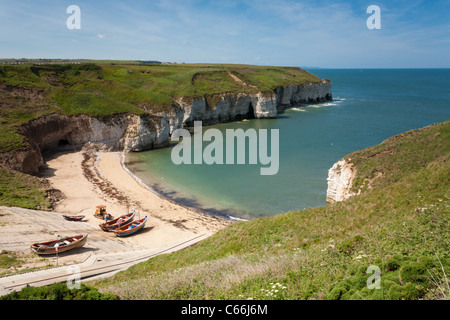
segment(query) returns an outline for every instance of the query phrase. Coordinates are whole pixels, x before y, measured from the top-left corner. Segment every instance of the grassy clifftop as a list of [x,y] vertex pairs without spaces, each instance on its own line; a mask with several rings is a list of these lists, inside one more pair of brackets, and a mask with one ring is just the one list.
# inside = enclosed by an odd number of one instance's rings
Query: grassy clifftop
[[47,113],[56,112],[68,115],[84,113],[96,116],[107,116],[112,114],[127,113],[141,114],[145,112],[154,113],[170,109],[176,99],[182,97],[189,99],[222,93],[252,93],[273,91],[276,87],[315,82],[320,82],[319,78],[299,68],[291,67],[273,67],[242,65],[196,64],[162,65],[124,64],[119,61],[114,63],[54,64],[39,65],[35,64],[11,65],[0,65],[0,153],[23,148],[23,138],[15,132],[14,127]]
[[[449,299],[450,254],[450,196],[449,192],[450,170],[450,121],[443,123],[398,135],[378,145],[348,155],[358,168],[357,181],[366,185],[361,195],[340,203],[233,224],[197,245],[183,251],[156,257],[118,274],[112,278],[92,283],[103,291],[117,294],[126,299],[377,299]],[[368,289],[367,282],[379,288]]]
[[[153,114],[163,111],[171,110],[174,101],[181,97],[189,99],[223,93],[244,93],[269,92],[280,86],[319,82],[319,78],[299,68],[289,67],[268,67],[244,65],[195,64],[166,65],[119,61],[85,61],[78,64],[68,61],[63,64],[56,61],[45,61],[46,64],[38,64],[34,61],[23,60],[21,65],[0,64],[0,156],[29,148],[23,136],[17,133],[16,127],[49,113],[58,113],[68,115],[86,114],[100,117],[126,113],[141,114],[148,113]],[[51,206],[46,196],[48,186],[34,177],[7,170],[0,167],[0,204],[37,209],[49,208]],[[6,60],[0,63],[12,63]]]

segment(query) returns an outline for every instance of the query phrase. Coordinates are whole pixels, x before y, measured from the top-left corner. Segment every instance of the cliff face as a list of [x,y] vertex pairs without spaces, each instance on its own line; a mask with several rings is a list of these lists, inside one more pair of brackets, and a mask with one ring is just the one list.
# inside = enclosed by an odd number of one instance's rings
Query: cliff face
[[51,114],[33,120],[18,128],[19,132],[27,138],[30,147],[26,150],[16,152],[8,157],[3,157],[3,165],[15,170],[27,173],[35,174],[43,163],[42,153],[46,150],[62,145],[80,146],[89,143],[95,144],[101,150],[121,150],[138,151],[167,146],[169,142],[170,127],[166,119],[159,117],[130,115],[116,116],[100,119],[86,115],[70,116],[55,114]]
[[174,104],[171,111],[152,115],[119,115],[108,117],[98,118],[86,115],[71,116],[52,114],[33,120],[19,127],[19,132],[26,137],[30,146],[28,150],[17,152],[1,159],[3,165],[12,169],[28,173],[37,173],[39,168],[43,163],[42,152],[51,149],[63,144],[74,145],[82,145],[86,143],[96,144],[98,148],[105,150],[115,150],[140,151],[168,146],[171,132],[184,126],[191,126],[195,120],[200,120],[207,124],[212,124],[247,118],[275,118],[279,111],[298,104],[331,100],[331,83],[323,81],[319,83],[277,88],[273,93],[241,94],[232,94],[228,93],[186,101],[182,97]]
[[345,200],[356,194],[351,191],[353,181],[356,174],[356,170],[351,163],[346,161],[345,159],[341,159],[332,166],[329,171],[327,181],[328,181],[327,196],[327,201],[332,202],[337,202]]
[[331,86],[331,82],[325,81],[327,80],[322,80],[321,84],[311,83],[302,85],[283,87],[278,88],[275,90],[277,101],[278,111],[288,107],[299,104],[306,103],[320,102],[332,99]]
[[[186,102],[181,99],[178,102],[183,112],[183,118],[182,125],[190,126],[195,121],[201,120],[206,124],[211,124],[231,121],[233,120],[247,118],[275,118],[277,114],[276,99],[275,94],[265,94],[259,93],[257,94],[223,94],[215,96],[211,98],[195,99],[191,102]],[[208,100],[215,100],[216,104],[211,104]]]
[[180,105],[181,113],[183,117],[182,125],[191,125],[195,120],[200,120],[208,124],[230,121],[245,118],[275,118],[279,112],[289,107],[305,103],[320,102],[332,99],[331,86],[330,82],[324,80],[320,83],[314,83],[285,87],[280,87],[276,89],[272,93],[242,94],[222,94],[211,98],[215,103],[210,103],[208,98],[196,99],[192,101],[185,101],[182,99],[176,102]]

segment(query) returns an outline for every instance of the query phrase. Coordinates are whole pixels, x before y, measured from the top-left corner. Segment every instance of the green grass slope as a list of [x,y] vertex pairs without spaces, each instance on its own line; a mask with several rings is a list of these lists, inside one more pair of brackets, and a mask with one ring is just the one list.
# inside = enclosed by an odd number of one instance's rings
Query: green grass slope
[[14,172],[4,168],[0,167],[0,206],[8,206],[19,207],[29,209],[49,210],[52,206],[47,194],[47,190],[50,190],[50,186],[41,179],[36,177],[19,172]]
[[448,299],[450,291],[448,277],[450,273],[450,205],[449,198],[450,164],[450,121],[401,134],[378,145],[348,155],[358,169],[356,181],[363,193],[344,202],[332,204],[323,207],[281,214],[276,216],[235,223],[195,246],[182,251],[156,257],[132,267],[111,278],[91,283],[103,292],[117,294],[123,299],[384,299]]

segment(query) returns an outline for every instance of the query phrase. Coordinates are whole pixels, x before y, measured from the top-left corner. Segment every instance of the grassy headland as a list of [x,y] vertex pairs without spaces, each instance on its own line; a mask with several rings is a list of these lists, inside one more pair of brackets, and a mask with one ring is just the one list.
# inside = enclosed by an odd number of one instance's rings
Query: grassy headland
[[[26,139],[16,131],[16,127],[49,113],[58,113],[66,115],[86,114],[100,117],[126,113],[141,114],[157,114],[171,109],[177,99],[181,97],[188,100],[198,97],[205,97],[214,102],[213,95],[224,93],[252,93],[273,91],[276,87],[314,82],[320,82],[319,78],[299,68],[292,67],[270,67],[243,65],[197,64],[177,64],[167,65],[133,61],[70,61],[20,60],[18,65],[15,61],[1,60],[0,71],[0,154],[29,148]],[[0,182],[0,193],[7,194],[16,190],[24,190],[19,193],[0,197],[0,205],[20,205],[16,197],[22,198],[28,191],[30,198],[35,198],[35,208],[42,208],[41,204],[46,202],[44,185],[36,186],[37,181],[32,177],[8,171]],[[8,185],[9,178],[22,181],[23,185]],[[26,208],[33,206],[31,201],[27,201]]]
[[[450,196],[449,192],[450,170],[450,121],[447,122],[398,135],[378,145],[348,155],[358,169],[357,180],[367,184],[361,195],[340,203],[233,224],[197,245],[183,251],[156,257],[134,266],[112,278],[92,283],[102,291],[117,294],[126,299],[377,299],[449,299],[450,254]],[[370,275],[374,280],[373,285],[377,285],[374,270],[380,270],[380,289],[369,289],[367,285]]]
[[[242,65],[223,65],[189,64],[167,65],[123,64],[117,63],[54,64],[40,65],[33,64],[0,65],[0,153],[24,147],[23,137],[17,134],[14,127],[42,115],[55,112],[67,115],[75,115],[83,113],[95,116],[108,116],[113,114],[128,113],[142,114],[146,112],[153,113],[167,110],[174,104],[174,100],[181,97],[189,99],[223,93],[252,93],[273,91],[276,87],[314,82],[320,82],[319,78],[299,68],[291,67],[269,67]],[[242,81],[237,82],[235,76]]]

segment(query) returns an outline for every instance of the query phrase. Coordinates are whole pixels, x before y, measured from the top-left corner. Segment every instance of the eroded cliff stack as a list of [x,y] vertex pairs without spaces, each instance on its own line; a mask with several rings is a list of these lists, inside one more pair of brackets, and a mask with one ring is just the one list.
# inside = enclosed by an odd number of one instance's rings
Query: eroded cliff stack
[[355,195],[355,194],[352,190],[353,181],[355,177],[356,173],[356,169],[354,168],[352,163],[348,161],[344,158],[335,163],[329,170],[327,180],[328,184],[327,193],[327,201],[332,202],[337,202],[345,200]]

